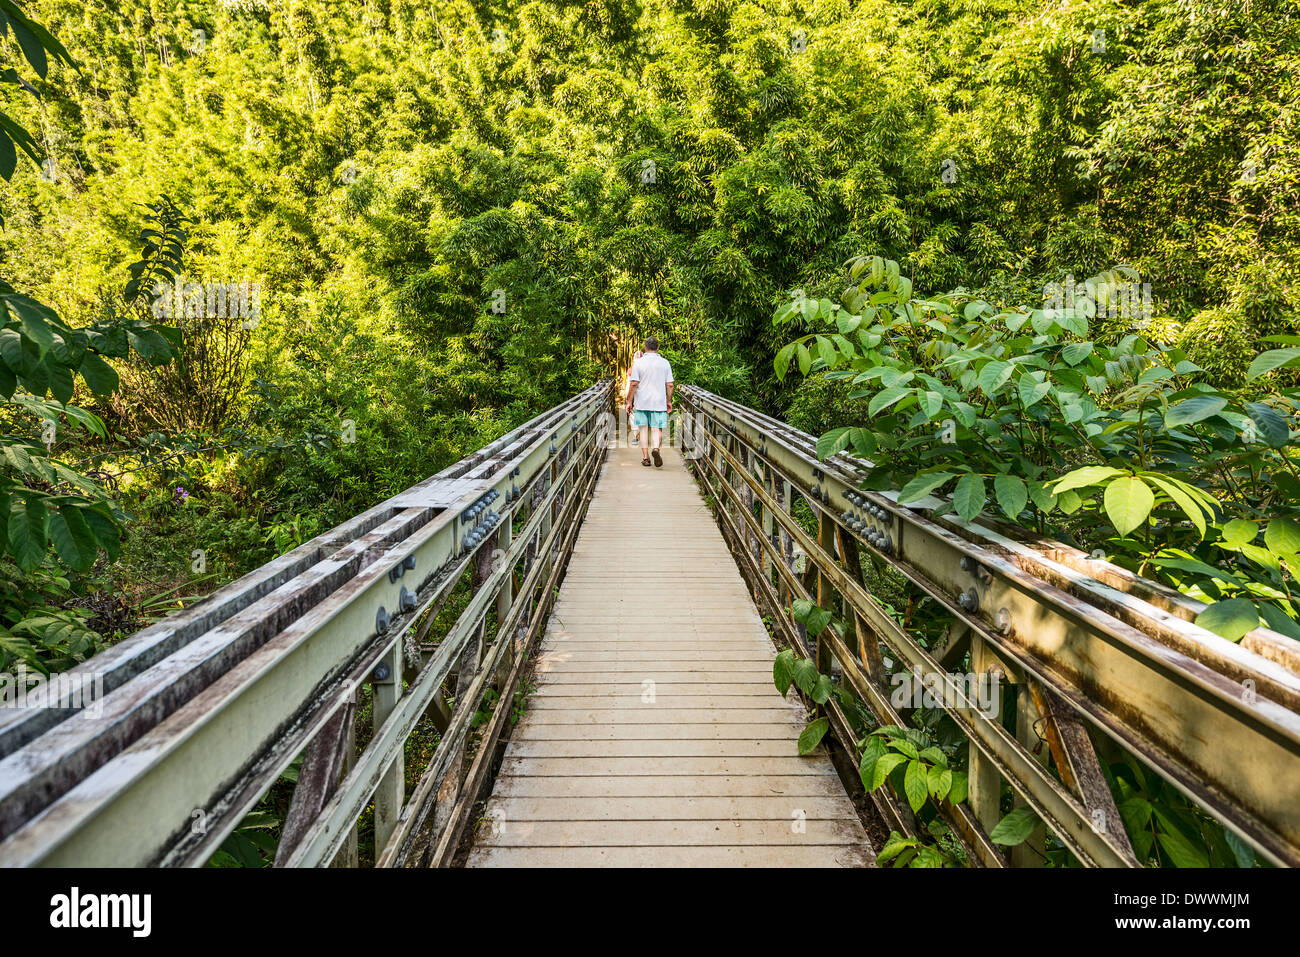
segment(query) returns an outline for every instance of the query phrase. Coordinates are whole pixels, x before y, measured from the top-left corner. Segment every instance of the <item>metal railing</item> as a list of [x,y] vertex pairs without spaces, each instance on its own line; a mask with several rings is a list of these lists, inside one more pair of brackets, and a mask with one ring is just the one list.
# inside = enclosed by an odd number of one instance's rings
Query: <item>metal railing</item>
[[[677,390],[700,454],[690,460],[698,478],[717,505],[718,519],[757,600],[789,645],[852,689],[879,722],[906,726],[913,708],[896,703],[900,678],[922,684],[970,743],[968,801],[940,808],[976,863],[1003,867],[1009,859],[988,835],[1002,815],[1003,781],[1010,785],[1017,806],[1029,806],[1068,851],[1086,866],[1138,866],[1098,757],[1127,749],[1275,864],[1300,864],[1300,643],[1261,628],[1236,645],[1193,624],[1201,604],[1068,547],[995,522],[968,523],[931,514],[939,499],[898,506],[895,493],[863,490],[870,464],[841,453],[819,462],[814,437],[697,387]],[[867,561],[938,604],[950,623],[944,640],[927,646],[897,620],[870,591]],[[843,636],[828,627],[811,640],[790,612],[794,599],[810,600],[853,623]],[[870,795],[888,827],[913,836],[918,826],[908,806],[882,787]],[[964,660],[978,678],[997,683],[999,708],[992,714],[949,669]],[[823,707],[838,738],[853,750],[854,731],[842,705],[832,696]],[[1010,851],[1010,864],[1032,863],[1042,835]],[[795,512],[811,517],[811,531]]]
[[[357,862],[358,820],[373,801],[374,862],[379,866],[444,865],[451,861],[488,768],[527,652],[539,633],[605,455],[612,383],[604,381],[536,418],[473,455],[80,665],[49,707],[0,711],[0,865],[202,866],[299,755],[302,762],[276,851],[277,867]],[[414,731],[433,726],[438,742],[409,795],[406,791],[406,744]],[[371,715],[372,735],[357,749],[357,723],[363,697]],[[487,721],[470,728],[489,688],[500,696]],[[104,694],[90,703],[72,691],[88,684]]]
[[[529,650],[538,637],[591,495],[614,425],[609,381],[594,386],[449,468],[91,659],[51,687],[54,707],[0,710],[0,865],[203,865],[295,760],[302,760],[275,854],[277,866],[315,866],[358,861],[358,821],[373,807],[373,862],[381,867],[451,864],[487,775]],[[940,807],[975,864],[1033,863],[1035,838],[1007,854],[988,835],[1001,816],[1005,784],[1084,865],[1137,865],[1100,764],[1120,747],[1135,755],[1276,864],[1300,863],[1300,655],[1295,641],[1260,628],[1235,645],[1194,625],[1199,603],[1068,547],[992,521],[968,523],[932,514],[936,498],[900,507],[893,493],[862,490],[869,464],[841,454],[819,462],[812,436],[698,388],[682,386],[684,457],[717,505],[718,521],[761,608],[784,641],[853,691],[878,722],[907,725],[915,710],[895,694],[904,675],[925,685],[969,742],[969,800]],[[942,641],[921,641],[871,591],[885,572],[939,605],[950,625]],[[789,612],[797,598],[840,612],[849,629],[826,628],[812,640]],[[908,806],[882,787],[870,795],[886,826],[909,835],[919,827]],[[961,662],[1005,692],[993,712],[949,671]],[[834,695],[823,706],[838,739],[852,747],[854,722]],[[430,728],[437,736],[431,755],[407,769],[408,741]],[[358,748],[358,722],[369,711],[370,737]],[[494,709],[480,708],[489,688],[498,696]]]

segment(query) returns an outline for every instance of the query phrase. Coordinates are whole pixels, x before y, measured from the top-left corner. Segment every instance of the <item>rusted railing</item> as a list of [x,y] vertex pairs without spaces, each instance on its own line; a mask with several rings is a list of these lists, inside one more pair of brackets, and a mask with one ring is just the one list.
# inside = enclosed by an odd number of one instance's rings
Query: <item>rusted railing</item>
[[[1134,866],[1138,863],[1097,758],[1126,748],[1274,863],[1300,864],[1300,643],[1261,628],[1236,645],[1193,624],[1201,604],[1066,546],[993,522],[968,523],[932,514],[937,498],[900,507],[894,493],[863,490],[869,464],[843,454],[819,462],[812,436],[690,385],[678,393],[701,454],[691,459],[697,476],[717,504],[718,520],[757,599],[788,645],[852,688],[879,722],[907,725],[915,696],[896,692],[921,684],[970,742],[969,798],[941,809],[967,846],[971,861],[999,867],[1009,861],[988,835],[1000,817],[1004,782],[1010,785],[1017,806],[1029,805],[1068,851],[1085,865]],[[927,647],[877,600],[863,571],[866,561],[937,603],[951,621],[945,640]],[[813,642],[789,612],[794,599],[810,600],[853,623],[842,636],[828,627]],[[917,829],[909,807],[881,787],[871,795],[887,826],[908,835]],[[824,706],[837,738],[852,745],[854,728],[834,696]],[[978,681],[994,683],[996,694],[975,699],[968,679],[949,672],[963,662]],[[1042,829],[1026,846],[1011,849],[1010,863],[1031,863],[1042,849]]]
[[[358,820],[373,801],[373,860],[380,865],[438,865],[450,862],[490,762],[527,651],[541,629],[605,453],[612,386],[608,380],[563,403],[439,474],[264,566],[197,604],[107,650],[63,677],[51,706],[0,713],[0,865],[203,865],[298,756],[303,758],[276,852],[276,865],[303,866],[357,862]],[[407,795],[406,743],[419,728],[438,741]],[[501,700],[484,724],[470,726],[490,688]],[[368,710],[372,729],[364,748],[356,747],[358,717]]]

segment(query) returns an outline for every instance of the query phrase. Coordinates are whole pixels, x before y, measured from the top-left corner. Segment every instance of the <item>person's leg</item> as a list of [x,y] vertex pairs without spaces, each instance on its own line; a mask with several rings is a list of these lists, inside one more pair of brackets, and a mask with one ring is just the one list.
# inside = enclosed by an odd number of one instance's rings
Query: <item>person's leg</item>
[[632,411],[630,423],[631,428],[637,430],[637,442],[642,454],[642,461],[643,465],[649,465],[648,429],[649,423],[647,413],[639,410]]
[[660,451],[663,432],[666,425],[666,413],[650,413],[652,444],[651,454],[655,467],[662,467],[663,461]]
[[652,436],[652,440],[651,456],[655,467],[662,467],[663,461],[660,450],[662,430],[654,427],[651,431]]

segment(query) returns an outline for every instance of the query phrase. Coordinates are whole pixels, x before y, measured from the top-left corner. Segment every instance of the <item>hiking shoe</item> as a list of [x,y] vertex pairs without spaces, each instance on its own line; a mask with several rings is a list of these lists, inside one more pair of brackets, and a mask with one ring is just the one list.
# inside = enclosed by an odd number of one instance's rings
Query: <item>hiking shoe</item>
[[663,461],[659,449],[654,449],[651,454],[653,458],[655,467],[662,467]]

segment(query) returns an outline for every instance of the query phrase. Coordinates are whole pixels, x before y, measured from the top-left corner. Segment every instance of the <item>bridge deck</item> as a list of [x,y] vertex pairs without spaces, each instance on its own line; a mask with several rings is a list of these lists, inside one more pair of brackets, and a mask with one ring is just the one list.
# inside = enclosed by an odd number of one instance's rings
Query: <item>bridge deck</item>
[[796,740],[805,722],[801,705],[781,699],[770,678],[774,647],[718,530],[676,449],[666,449],[663,469],[643,468],[637,449],[612,450],[593,496],[541,647],[535,691],[511,739],[468,866],[869,866],[875,860],[864,831],[826,753],[798,757]]

